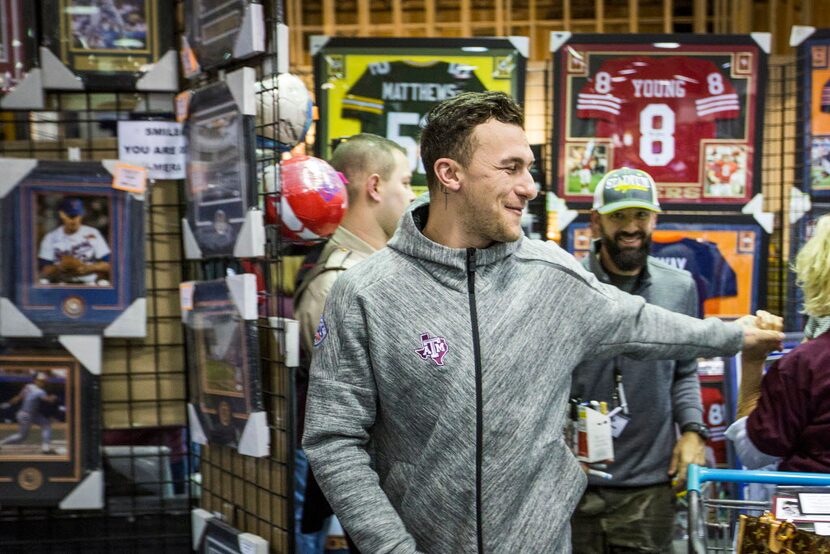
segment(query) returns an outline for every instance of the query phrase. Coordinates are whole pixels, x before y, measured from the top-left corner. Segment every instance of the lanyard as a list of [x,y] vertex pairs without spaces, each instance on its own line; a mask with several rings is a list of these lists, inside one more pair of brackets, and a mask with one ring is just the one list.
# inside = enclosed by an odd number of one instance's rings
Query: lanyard
[[622,378],[622,373],[615,358],[614,371],[614,380],[615,384],[613,393],[612,394],[612,399],[615,405],[620,407],[624,415],[629,415],[629,412],[626,398]]

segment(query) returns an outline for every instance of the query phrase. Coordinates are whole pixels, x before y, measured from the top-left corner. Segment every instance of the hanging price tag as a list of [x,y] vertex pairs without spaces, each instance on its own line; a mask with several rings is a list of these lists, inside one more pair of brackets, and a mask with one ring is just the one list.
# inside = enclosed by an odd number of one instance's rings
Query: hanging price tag
[[146,190],[147,174],[147,170],[143,167],[118,162],[115,166],[112,187],[121,190],[138,194],[143,194]]

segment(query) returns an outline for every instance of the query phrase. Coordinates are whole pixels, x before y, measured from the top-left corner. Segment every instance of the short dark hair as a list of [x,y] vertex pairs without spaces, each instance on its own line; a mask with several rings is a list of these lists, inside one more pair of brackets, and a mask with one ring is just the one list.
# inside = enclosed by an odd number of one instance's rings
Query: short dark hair
[[[384,180],[389,179],[396,166],[395,150],[406,156],[406,150],[395,142],[384,137],[369,133],[360,133],[341,141],[335,149],[330,160],[330,165],[336,170],[344,174],[349,181],[353,183],[360,172],[377,173]],[[354,200],[353,196],[356,192],[355,187],[346,185],[350,202]]]
[[524,127],[524,116],[521,107],[509,96],[502,92],[489,91],[463,93],[440,103],[427,114],[426,123],[421,133],[420,140],[421,155],[427,178],[427,183],[431,191],[438,185],[434,169],[434,162],[441,158],[451,158],[466,167],[471,160],[476,145],[473,143],[472,134],[475,127],[494,119],[500,122]]

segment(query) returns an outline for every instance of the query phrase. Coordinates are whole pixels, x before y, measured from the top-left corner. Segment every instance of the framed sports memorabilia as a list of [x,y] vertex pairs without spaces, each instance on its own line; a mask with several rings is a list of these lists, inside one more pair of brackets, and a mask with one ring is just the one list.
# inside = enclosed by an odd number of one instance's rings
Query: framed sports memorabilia
[[0,177],[0,213],[5,223],[0,231],[0,336],[41,336],[45,334],[101,334],[105,336],[140,337],[145,335],[146,306],[144,280],[144,227],[143,198],[115,187],[110,162],[55,162],[24,159],[2,159],[3,173]]
[[66,336],[60,340],[0,340],[0,494],[4,506],[58,506],[65,509],[98,508],[103,507],[103,482],[100,469],[99,405],[100,337]]
[[[33,67],[36,50],[33,10],[33,3],[25,0],[0,0],[0,97],[0,108],[22,109],[27,108],[42,108],[42,95],[39,70],[27,81],[30,72]],[[18,87],[22,89],[15,94],[14,92]]]
[[733,404],[730,400],[735,396],[731,393],[729,376],[731,366],[734,362],[734,358],[713,357],[713,358],[698,358],[698,372],[701,388],[701,397],[703,412],[703,422],[709,430],[711,436],[706,440],[705,451],[707,466],[711,467],[726,468],[731,467],[733,455],[729,443],[726,439],[725,432],[730,422],[734,421],[734,410],[730,413]]
[[[726,223],[723,217],[670,214],[660,214],[651,242],[650,254],[663,262],[691,273],[697,286],[701,315],[733,319],[756,312],[766,295],[766,267],[764,262],[767,258],[768,235],[752,216],[731,216]],[[567,250],[579,259],[591,254],[592,234],[587,215],[583,214],[567,227],[566,234]]]
[[265,52],[265,29],[262,3],[246,0],[185,0],[185,50],[190,49],[200,70],[209,70],[226,65],[230,62]]
[[656,35],[582,35],[552,32],[551,41],[554,62],[553,157],[556,194],[574,206],[589,206],[596,184],[606,171],[626,166],[647,171],[658,183],[660,202],[673,208],[705,206],[709,209],[733,209],[748,202],[760,190],[761,138],[768,42],[757,36]]
[[268,542],[262,537],[249,533],[245,533],[223,521],[207,510],[198,508],[191,511],[193,538],[193,550],[200,554],[268,554]]
[[830,202],[830,29],[817,30],[809,27],[795,27],[794,29],[810,30],[807,38],[798,45],[797,55],[799,66],[799,105],[803,124],[798,127],[801,133],[799,148],[801,152],[803,190],[808,191],[815,200]]
[[317,156],[328,160],[334,147],[339,140],[361,132],[375,133],[395,141],[406,149],[413,174],[413,186],[426,187],[425,175],[420,159],[417,140],[424,115],[441,100],[469,91],[499,90],[509,94],[523,104],[528,41],[527,37],[443,39],[405,38],[355,38],[315,36],[311,39],[317,103],[321,112],[317,127]]
[[173,45],[174,0],[42,0],[41,11],[43,34],[40,55],[44,88],[64,90],[100,90],[104,91],[155,90],[178,91],[177,55]]
[[189,114],[185,127],[188,144],[186,167],[187,216],[183,223],[185,255],[188,259],[198,259],[224,257],[252,257],[260,254],[264,249],[261,211],[249,209],[256,205],[254,128],[255,112],[253,97],[255,71],[251,68],[244,68],[228,74],[226,82],[218,82],[192,92],[189,103]]
[[190,375],[190,401],[188,409],[192,439],[198,443],[223,445],[235,448],[242,454],[259,457],[268,455],[269,436],[263,404],[260,380],[256,277],[252,274],[241,274],[217,280],[200,282],[187,282],[180,285],[182,317],[185,328],[188,370]]

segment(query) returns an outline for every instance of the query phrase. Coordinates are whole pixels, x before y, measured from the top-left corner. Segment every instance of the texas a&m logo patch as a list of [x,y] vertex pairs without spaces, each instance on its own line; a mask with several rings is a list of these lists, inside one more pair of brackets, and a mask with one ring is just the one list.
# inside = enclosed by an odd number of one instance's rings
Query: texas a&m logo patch
[[448,351],[448,345],[444,337],[430,337],[429,333],[422,333],[420,336],[422,347],[414,350],[422,360],[431,359],[437,366],[444,366],[443,360]]

